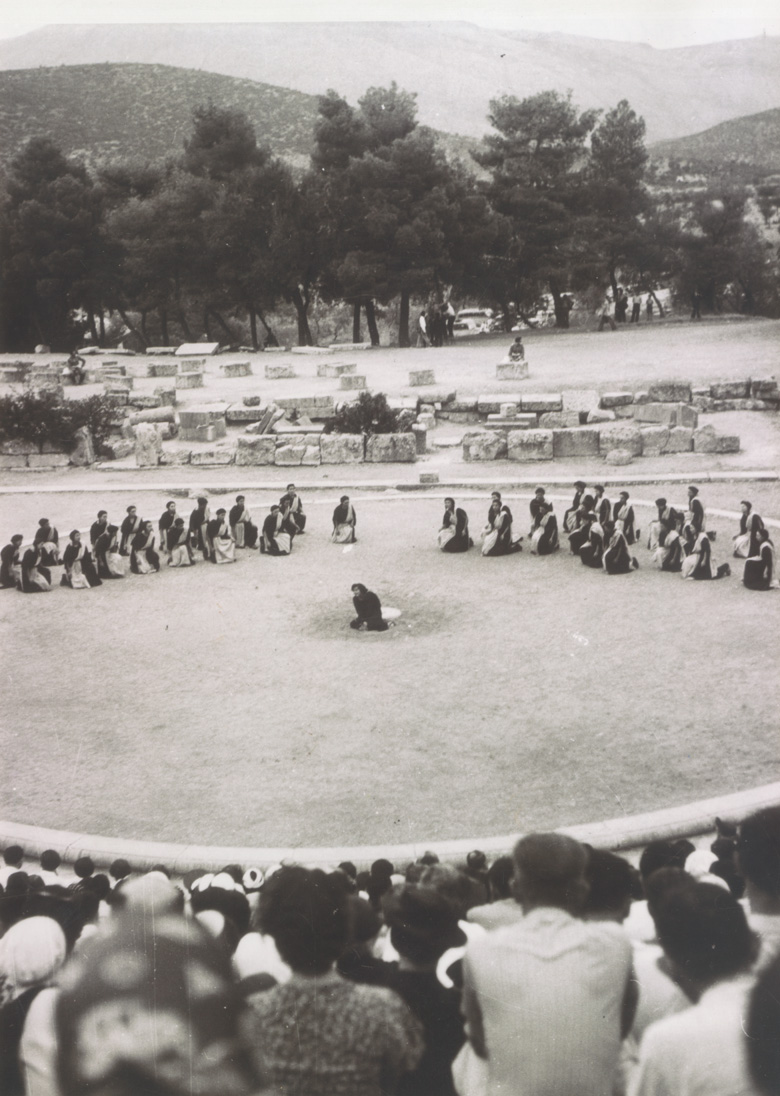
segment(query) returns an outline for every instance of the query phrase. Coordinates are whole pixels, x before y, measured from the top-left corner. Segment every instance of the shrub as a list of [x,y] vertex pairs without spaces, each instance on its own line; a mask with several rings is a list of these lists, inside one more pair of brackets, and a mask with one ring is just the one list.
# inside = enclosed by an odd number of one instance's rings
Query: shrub
[[96,443],[101,444],[113,431],[117,404],[109,397],[97,395],[81,400],[65,400],[51,389],[27,389],[21,393],[0,398],[0,440],[22,440],[35,444],[41,453],[46,442],[56,449],[68,451],[75,445],[75,433],[81,427],[88,426]]
[[365,390],[360,392],[357,400],[341,406],[326,427],[328,432],[356,434],[361,434],[365,437],[375,434],[408,432],[410,424],[399,423],[400,412],[392,409],[388,406],[387,397],[382,393],[373,394]]

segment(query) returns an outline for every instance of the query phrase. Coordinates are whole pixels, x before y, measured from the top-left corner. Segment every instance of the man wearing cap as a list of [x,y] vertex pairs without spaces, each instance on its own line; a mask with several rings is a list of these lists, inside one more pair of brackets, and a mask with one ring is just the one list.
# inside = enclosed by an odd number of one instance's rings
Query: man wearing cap
[[464,961],[464,1008],[470,1041],[476,1054],[488,1062],[487,1093],[494,1096],[599,1096],[611,1092],[622,1041],[630,1029],[637,1002],[632,980],[632,945],[619,925],[612,922],[585,922],[577,918],[589,890],[585,877],[588,855],[582,844],[563,834],[531,834],[520,840],[514,850],[513,892],[525,915],[520,922],[494,931],[468,945]]

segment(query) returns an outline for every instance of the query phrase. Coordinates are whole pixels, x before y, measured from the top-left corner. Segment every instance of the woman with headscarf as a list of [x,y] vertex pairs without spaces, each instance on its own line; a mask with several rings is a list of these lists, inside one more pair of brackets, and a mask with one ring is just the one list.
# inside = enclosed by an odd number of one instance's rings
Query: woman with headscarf
[[278,870],[263,887],[259,912],[260,930],[274,938],[280,956],[293,970],[289,981],[248,998],[254,1014],[257,1047],[266,1062],[274,1092],[313,1094],[337,1093],[341,1096],[376,1096],[397,1091],[400,1077],[418,1065],[424,1050],[423,1029],[401,998],[390,990],[348,980],[333,969],[349,938],[349,898],[341,875],[289,865]]
[[211,561],[215,564],[224,564],[236,562],[235,550],[236,545],[228,523],[226,519],[226,511],[223,507],[216,510],[216,517],[208,523],[208,534],[212,549]]
[[521,549],[519,542],[514,540],[512,534],[512,516],[511,511],[507,505],[502,503],[500,496],[494,495],[488,515],[488,522],[483,530],[481,554],[488,557],[502,556]]
[[194,554],[191,547],[191,532],[185,525],[183,518],[177,517],[167,534],[167,548],[169,555],[169,566],[174,567],[191,566],[195,564]]
[[115,525],[108,525],[104,532],[99,534],[94,546],[94,553],[99,577],[107,579],[116,579],[125,577],[125,558],[119,553],[119,528]]
[[661,497],[655,500],[658,515],[649,523],[647,548],[651,551],[655,551],[658,547],[662,534],[667,533],[672,530],[678,530],[682,527],[684,515],[673,507],[668,505],[666,498]]
[[711,542],[706,532],[702,530],[696,535],[692,523],[686,523],[689,534],[693,533],[696,537],[691,546],[688,540],[690,548],[682,562],[681,575],[682,579],[705,580],[713,580],[728,576],[731,572],[729,564],[724,564],[716,569],[712,557]]
[[66,938],[61,927],[53,918],[46,916],[31,916],[13,924],[0,941],[0,1090],[4,1096],[53,1096],[57,1093],[56,1076],[57,1039],[54,1018],[58,991],[53,984],[67,954]]
[[638,568],[638,561],[630,554],[622,520],[618,519],[615,523],[615,527],[607,549],[603,552],[603,569],[610,575],[626,573]]
[[760,515],[752,510],[752,502],[745,500],[740,503],[742,511],[739,532],[733,537],[734,547],[734,557],[746,559],[758,555],[762,542],[759,535],[764,528],[764,524]]
[[554,553],[559,547],[559,538],[557,518],[553,511],[553,503],[537,497],[531,504],[533,520],[530,549],[532,554],[540,556]]
[[131,551],[132,540],[141,531],[142,520],[138,515],[136,506],[132,505],[127,507],[127,515],[123,520],[120,527],[120,554],[123,556],[129,556]]
[[284,527],[284,517],[280,506],[276,504],[271,506],[270,511],[263,524],[260,545],[260,552],[276,556],[289,555],[292,547],[292,538]]
[[668,527],[664,525],[657,534],[657,543],[652,557],[653,561],[660,570],[675,573],[681,571],[683,560],[685,555],[682,536],[676,527]]
[[352,630],[375,631],[384,631],[388,629],[388,622],[383,619],[380,599],[374,592],[370,591],[362,583],[355,583],[351,588],[353,595],[353,603],[356,614],[355,619],[349,623]]
[[774,576],[775,569],[774,562],[774,545],[766,528],[761,528],[757,534],[759,547],[757,553],[746,560],[743,575],[743,583],[747,588],[755,590],[767,590],[771,588],[777,588],[778,583]]
[[58,530],[51,524],[47,518],[39,519],[39,527],[35,534],[33,543],[34,547],[39,548],[41,553],[41,562],[44,566],[49,567],[58,565],[60,561],[59,552],[59,539]]
[[143,521],[140,530],[132,540],[131,559],[130,567],[132,572],[139,575],[146,575],[160,570],[160,561],[159,556],[155,549],[155,537],[152,521]]
[[332,542],[336,543],[351,544],[356,542],[356,513],[348,495],[341,496],[339,505],[334,509],[332,517],[333,527],[331,538]]
[[0,588],[15,588],[21,580],[21,571],[20,552],[24,537],[20,533],[11,537],[11,541],[0,550]]
[[49,592],[52,588],[52,578],[50,569],[42,564],[40,547],[35,546],[26,550],[22,556],[20,580],[16,588],[21,592],[26,593]]
[[638,539],[640,534],[639,530],[635,528],[635,516],[633,507],[629,502],[629,493],[625,491],[620,492],[618,501],[614,504],[612,517],[614,524],[619,520],[622,524],[622,532],[627,544],[632,546]]
[[456,508],[454,499],[449,497],[444,500],[445,508],[441,527],[438,534],[438,544],[442,552],[455,553],[468,551],[473,543],[469,535],[468,517],[464,509]]
[[579,553],[580,560],[585,565],[592,568],[601,568],[603,563],[605,536],[605,531],[594,510],[590,516],[591,518],[587,540],[582,546]]
[[81,539],[81,534],[79,530],[73,530],[70,535],[69,542],[64,551],[63,556],[64,573],[61,579],[61,586],[69,586],[73,589],[87,589],[101,585],[102,581],[96,569],[92,554]]
[[231,509],[229,515],[229,523],[237,548],[245,548],[252,549],[256,546],[258,537],[258,528],[252,521],[251,515],[245,504],[245,495],[237,495],[235,504]]
[[579,480],[574,483],[575,492],[571,506],[564,511],[563,520],[563,531],[567,534],[573,532],[576,526],[576,516],[579,509],[586,485],[583,481]]

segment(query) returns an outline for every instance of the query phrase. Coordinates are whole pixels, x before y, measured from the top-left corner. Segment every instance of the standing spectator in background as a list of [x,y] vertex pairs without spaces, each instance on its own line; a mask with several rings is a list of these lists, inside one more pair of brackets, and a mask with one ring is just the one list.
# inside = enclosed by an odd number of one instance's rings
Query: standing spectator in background
[[619,286],[617,292],[615,303],[615,319],[617,323],[625,324],[629,302],[627,294],[623,288]]
[[454,340],[454,324],[456,317],[456,312],[450,300],[447,300],[445,307],[446,339],[448,343],[452,343]]
[[701,319],[701,305],[702,297],[697,288],[692,294],[692,309],[691,318],[692,320]]
[[59,853],[55,850],[51,849],[47,849],[40,855],[40,875],[43,880],[45,886],[58,885],[62,882],[61,878],[57,875],[57,871],[61,864],[61,858]]
[[654,305],[652,293],[648,291],[645,308],[647,322],[653,322]]
[[429,346],[428,329],[426,315],[424,311],[421,311],[418,318],[417,329],[418,329],[417,338],[417,348],[426,348]]
[[613,301],[609,295],[605,295],[600,311],[600,320],[598,330],[600,333],[606,324],[609,324],[611,330],[615,332],[616,328],[615,322],[612,316]]
[[630,319],[630,323],[634,323],[638,324],[640,320],[641,306],[641,298],[638,292],[634,292],[632,299],[632,311]]

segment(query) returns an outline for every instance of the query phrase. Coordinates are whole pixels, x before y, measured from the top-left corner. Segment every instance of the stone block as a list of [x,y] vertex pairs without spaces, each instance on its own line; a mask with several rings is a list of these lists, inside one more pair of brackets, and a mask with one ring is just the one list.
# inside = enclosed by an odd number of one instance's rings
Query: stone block
[[605,456],[606,463],[612,465],[626,465],[632,463],[635,455],[631,450],[623,448],[616,448],[607,452]]
[[329,347],[307,346],[296,346],[291,348],[291,354],[316,357],[321,356],[331,355],[335,352]]
[[138,411],[150,409],[159,408],[161,404],[160,397],[155,395],[136,395],[131,399],[130,404]]
[[429,473],[420,473],[418,482],[422,485],[428,485],[437,484],[441,481],[438,473],[427,472]]
[[272,436],[254,436],[250,437],[238,437],[235,464],[243,466],[270,465],[275,463],[276,439]]
[[[480,395],[477,400],[476,409],[479,413],[484,414],[492,413],[496,414],[500,412],[501,403],[511,402],[521,406],[522,396],[518,393],[504,393],[492,394],[488,394]],[[469,410],[473,409],[473,404],[464,405],[459,403],[453,410]]]
[[200,343],[189,343],[181,344],[175,351],[175,356],[182,358],[200,356],[207,356],[216,354],[219,348],[219,343],[198,342]]
[[480,422],[480,416],[476,411],[470,412],[456,412],[442,411],[439,416],[440,419],[457,424],[468,424],[472,425]]
[[616,419],[626,420],[635,418],[635,405],[626,405],[624,406],[620,406],[612,410]]
[[529,375],[528,364],[524,361],[519,361],[515,362],[501,362],[496,365],[496,380],[510,380],[527,379]]
[[545,394],[522,394],[520,401],[520,405],[523,412],[561,412],[563,409],[563,398],[561,394],[555,394],[547,393]]
[[122,438],[109,438],[107,441],[103,442],[100,448],[100,455],[106,459],[117,460],[123,460],[130,456],[134,451],[134,443],[128,439]]
[[598,409],[587,412],[587,425],[613,422],[617,419],[616,410],[610,409]]
[[182,441],[189,442],[213,442],[226,435],[224,432],[218,435],[217,424],[213,422],[209,422],[193,427],[182,427],[180,431],[180,437]]
[[364,458],[364,448],[363,439],[361,435],[331,434],[321,436],[320,443],[321,463],[328,464],[361,463]]
[[306,451],[306,446],[301,444],[284,444],[277,447],[275,454],[275,459],[274,464],[282,466],[297,466],[301,465],[303,457]]
[[427,441],[428,427],[419,422],[412,425],[411,430],[415,438],[416,448],[417,455],[424,455],[427,451]]
[[264,367],[264,372],[265,378],[269,380],[286,379],[294,378],[296,375],[293,364],[274,364],[266,363]]
[[353,343],[335,343],[329,344],[329,349],[336,351],[366,351],[374,348],[370,342]]
[[183,373],[204,372],[206,363],[204,358],[191,358],[183,360],[179,363],[179,373]]
[[492,415],[488,415],[484,427],[491,430],[499,429],[506,430],[531,429],[537,427],[537,416],[533,413],[519,413],[510,418],[504,418],[500,414]]
[[517,415],[519,408],[516,403],[501,403],[499,413],[503,418],[510,419]]
[[228,362],[220,363],[220,371],[225,378],[236,378],[249,376],[253,375],[250,361],[242,361],[240,362]]
[[366,461],[380,463],[412,463],[417,459],[416,442],[413,432],[403,433],[377,434],[369,437],[366,450]]
[[177,390],[199,388],[203,387],[203,372],[192,372],[177,375],[175,379],[175,386]]
[[343,375],[355,374],[357,367],[356,363],[335,363],[322,361],[317,363],[317,376],[321,377],[338,378]]
[[634,419],[639,423],[655,423],[670,426],[686,426],[695,427],[698,422],[698,414],[696,409],[692,404],[680,403],[663,403],[655,402],[642,405],[634,405]]
[[178,428],[174,422],[160,422],[154,424],[162,441],[169,441],[176,437],[178,433]]
[[628,451],[634,456],[640,456],[642,452],[642,435],[640,429],[634,425],[617,423],[604,425],[599,431],[599,451],[601,455],[607,455],[610,451],[619,449]]
[[510,431],[507,438],[508,448],[508,459],[520,462],[531,462],[553,460],[553,430],[529,429],[531,430]]
[[671,381],[659,381],[649,386],[648,397],[650,402],[672,403],[685,402],[689,403],[692,398],[691,384],[687,382]]
[[409,385],[414,387],[421,386],[429,386],[436,383],[434,370],[413,370],[408,373],[409,381]]
[[316,445],[307,445],[305,448],[303,457],[301,461],[301,466],[319,466],[321,462],[320,448],[318,444]]
[[756,378],[751,382],[750,391],[751,398],[764,400],[769,399],[771,400],[780,398],[780,393],[777,380],[772,376],[767,378]]
[[642,453],[646,456],[657,456],[667,451],[670,433],[670,428],[663,425],[652,425],[641,428],[642,444]]
[[38,447],[34,442],[17,439],[10,439],[0,443],[0,454],[5,455],[14,455],[12,456],[32,454],[38,452]]
[[601,395],[599,402],[599,407],[603,409],[612,409],[616,407],[630,405],[634,403],[634,394],[631,392],[609,392]]
[[175,386],[168,387],[166,386],[160,386],[154,389],[154,394],[160,398],[161,405],[165,407],[169,406],[172,407],[176,404],[176,393]]
[[248,407],[242,404],[233,404],[227,407],[225,414],[226,421],[231,424],[242,424],[253,423],[261,421],[265,413],[266,409],[259,406],[252,406]]
[[114,375],[107,375],[103,372],[104,383],[104,387],[122,388],[128,391],[132,390],[134,386],[134,378],[130,376]]
[[507,432],[489,431],[473,431],[465,434],[462,440],[464,461],[488,461],[507,458],[508,449]]
[[178,364],[173,361],[168,362],[157,362],[149,363],[147,367],[149,377],[157,378],[164,377],[175,377],[178,373]]
[[191,463],[192,451],[187,448],[178,448],[174,450],[170,449],[164,452],[161,463],[168,465],[188,465]]
[[364,375],[348,374],[343,374],[339,379],[339,388],[343,391],[362,390],[366,388],[366,379]]
[[634,393],[634,404],[642,404],[650,402],[650,396],[648,390],[636,390]]
[[27,376],[27,370],[10,366],[2,366],[0,369],[0,382],[10,384],[23,383]]
[[679,404],[678,409],[676,425],[685,427],[696,428],[698,425],[698,411],[690,404]]
[[416,421],[427,430],[435,428],[435,415],[427,414],[419,414]]
[[266,354],[276,355],[283,354],[289,352],[289,348],[285,346],[267,346],[263,349],[263,353]]
[[580,419],[579,412],[575,411],[560,411],[556,412],[546,412],[539,415],[538,422],[540,428],[547,429],[564,429],[576,427],[580,426]]
[[66,467],[70,464],[69,456],[63,453],[39,454],[31,454],[26,457],[27,468],[55,468]]
[[178,413],[179,423],[182,427],[190,428],[225,418],[226,405],[220,402],[210,403],[194,404],[180,409]]
[[718,435],[712,426],[709,425],[693,431],[693,448],[696,453],[717,454],[739,452],[740,442],[738,436]]
[[162,453],[162,444],[158,433],[153,423],[140,423],[132,427],[135,440],[135,458],[137,467],[156,467],[160,462],[160,457]]
[[176,352],[176,348],[167,346],[154,346],[152,347],[147,347],[146,351],[147,355],[168,356],[173,356]]
[[669,437],[664,452],[669,453],[690,452],[693,447],[693,429],[689,427],[674,426],[669,428]]
[[742,381],[736,381],[713,383],[710,387],[710,395],[713,399],[718,400],[747,399],[750,395],[751,383],[749,379]]
[[92,434],[88,427],[82,426],[75,433],[75,446],[70,455],[70,464],[79,467],[88,466],[94,464],[96,460],[94,442]]
[[577,429],[553,431],[553,454],[555,459],[574,457],[587,457],[599,455],[599,430],[595,428],[582,427]]
[[53,443],[49,441],[43,441],[41,451],[44,454],[50,454],[55,453],[60,454],[65,452],[65,449],[59,444]]
[[28,468],[28,454],[17,454],[15,455],[0,455],[0,469],[5,470]]
[[[454,400],[445,402],[442,410],[447,413],[476,413],[478,410],[478,402],[475,400],[471,401],[467,400]],[[509,399],[509,397],[504,397],[504,399]]]
[[232,447],[216,447],[198,451],[192,450],[190,458],[190,465],[210,466],[214,465],[223,466],[234,464],[236,450]]

